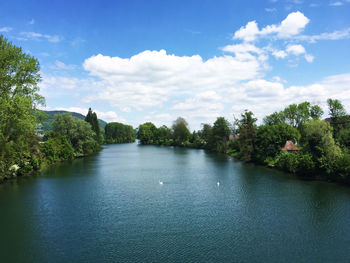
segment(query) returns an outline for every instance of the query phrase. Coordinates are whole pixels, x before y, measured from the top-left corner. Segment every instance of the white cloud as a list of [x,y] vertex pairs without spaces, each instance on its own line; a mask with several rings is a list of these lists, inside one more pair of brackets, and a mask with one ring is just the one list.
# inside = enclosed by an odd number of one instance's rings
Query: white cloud
[[297,35],[302,32],[310,20],[301,12],[297,11],[298,12],[293,12],[288,15],[279,25],[271,24],[273,25],[268,25],[260,30],[259,31],[258,24],[254,21],[248,22],[246,26],[242,27],[237,31],[235,33],[233,39],[240,39],[244,41],[249,42],[256,40],[260,36],[266,36],[274,34],[279,38],[289,38]]
[[[132,111],[136,119],[127,120],[135,126],[145,121],[152,121],[158,126],[163,124],[170,125],[174,119],[179,116],[185,117],[190,124],[192,129],[199,129],[201,123],[211,123],[220,115],[232,121],[232,113],[238,118],[244,109],[252,110],[260,120],[265,116],[290,104],[305,101],[326,103],[327,98],[340,98],[345,105],[350,105],[350,93],[348,92],[350,84],[350,73],[346,74],[330,76],[318,82],[304,86],[286,86],[285,81],[279,77],[274,77],[272,81],[265,80],[258,67],[249,74],[242,77],[247,69],[231,68],[228,63],[222,64],[216,64],[216,60],[232,60],[242,65],[233,58],[226,56],[206,61],[196,58],[192,61],[193,57],[178,57],[174,55],[161,54],[163,59],[151,59],[157,57],[161,51],[149,53],[149,59],[132,58],[120,61],[112,61],[108,68],[98,66],[113,58],[100,55],[99,60],[94,62],[95,56],[86,61],[85,67],[92,73],[101,75],[102,79],[93,83],[93,79],[69,79],[62,77],[52,77],[44,76],[45,90],[53,92],[66,88],[80,93],[84,86],[91,96],[90,100],[104,101],[123,110]],[[109,121],[118,121],[125,122],[125,120],[112,111],[96,111],[100,118]],[[87,108],[60,108],[85,114],[87,113]],[[179,64],[174,68],[168,59],[180,60]],[[135,109],[151,111],[148,115],[141,112],[134,112]],[[155,70],[144,73],[147,64]],[[188,60],[189,65],[185,66],[181,64],[182,59]],[[205,64],[209,62],[213,63],[209,69]],[[123,63],[124,69],[119,68],[119,63]],[[164,66],[164,70],[159,70],[160,65]],[[303,56],[308,56],[305,52]]]
[[6,32],[4,33],[12,31],[13,28],[11,27],[1,27],[0,30],[0,32]]
[[337,40],[350,38],[350,28],[345,28],[347,29],[332,31],[334,32],[327,33],[327,32],[317,35],[305,36],[307,35],[298,36],[298,39],[308,41],[312,43],[316,42],[318,40]]
[[29,40],[27,39],[36,40],[46,40],[50,42],[55,43],[62,41],[63,38],[57,35],[50,35],[33,32],[21,32],[20,35],[24,37],[17,38],[20,40]]
[[276,33],[279,38],[288,38],[297,35],[301,32],[302,32],[305,27],[309,22],[310,20],[302,13],[298,11],[296,12],[290,13],[281,23],[280,25],[269,25],[263,28],[260,33],[262,35],[267,35],[271,34]]
[[77,66],[75,65],[68,65],[61,61],[57,60],[56,60],[54,64],[55,65],[50,66],[50,68],[58,70],[72,70],[77,68]]
[[254,41],[257,37],[259,35],[260,31],[256,22],[257,21],[249,21],[246,26],[241,27],[238,31],[235,32],[233,39],[239,39],[243,40],[247,42]]
[[298,44],[296,45],[288,45],[286,49],[287,52],[296,56],[298,56],[302,54],[305,54],[306,53],[305,49],[302,45]]
[[306,61],[310,63],[313,62],[314,58],[315,57],[309,54],[305,54],[305,57]]
[[231,45],[228,45],[222,48],[223,51],[237,54],[238,53],[246,53],[250,52],[258,54],[261,54],[262,52],[262,50],[255,46],[251,44],[245,43],[241,44]]
[[278,10],[275,8],[265,8],[265,11],[268,12],[275,12]]
[[278,59],[282,59],[286,57],[287,55],[287,53],[283,50],[273,50],[272,53],[273,56]]
[[89,91],[93,92],[96,91],[101,90],[101,83],[91,78],[85,78],[83,79],[74,77],[64,76],[53,75],[47,74],[43,72],[39,72],[42,77],[42,81],[39,84],[40,90],[40,94],[47,98],[57,98],[66,94],[70,91],[78,91],[76,92]]
[[218,90],[233,85],[242,81],[258,77],[262,74],[262,62],[254,56],[249,56],[236,58],[231,56],[214,57],[204,62],[200,56],[196,55],[190,57],[186,56],[179,56],[167,54],[165,50],[159,51],[145,51],[126,59],[99,55],[86,59],[83,65],[84,69],[94,76],[99,77],[104,89],[96,94],[84,98],[86,102],[97,100],[105,101],[109,102],[111,106],[115,106],[121,109],[127,107],[136,109],[140,111],[145,108],[156,107],[160,107],[169,102],[171,96],[188,96],[195,93],[196,94],[211,89]]

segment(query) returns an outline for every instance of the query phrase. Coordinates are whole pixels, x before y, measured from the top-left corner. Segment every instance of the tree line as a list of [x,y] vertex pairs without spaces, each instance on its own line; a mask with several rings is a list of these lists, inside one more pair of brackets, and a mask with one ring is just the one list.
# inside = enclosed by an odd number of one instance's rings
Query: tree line
[[101,144],[105,142],[105,136],[108,143],[134,142],[136,135],[131,126],[118,123],[111,123],[107,125],[105,130],[100,127],[96,114],[90,108],[84,120],[76,118],[69,113],[56,115],[52,124],[52,130],[47,132],[42,139],[36,132],[38,124],[46,117],[44,112],[38,110],[38,106],[44,105],[44,98],[39,95],[38,83],[41,78],[39,72],[40,68],[38,60],[28,54],[24,53],[21,48],[14,45],[0,34],[0,181],[29,173],[47,165],[88,155],[97,151],[101,148]]
[[291,104],[283,110],[265,117],[261,125],[257,125],[257,120],[254,116],[253,112],[246,110],[231,123],[223,117],[218,117],[213,124],[202,124],[202,130],[190,132],[186,120],[180,117],[174,122],[171,128],[164,125],[158,128],[150,122],[140,125],[138,129],[138,137],[141,144],[149,144],[206,149],[210,151],[229,154],[245,162],[251,162],[277,168],[303,177],[329,180],[350,183],[350,117],[346,112],[342,102],[336,99],[327,99],[330,117],[324,120],[320,119],[324,113],[320,106],[305,102],[298,104]]

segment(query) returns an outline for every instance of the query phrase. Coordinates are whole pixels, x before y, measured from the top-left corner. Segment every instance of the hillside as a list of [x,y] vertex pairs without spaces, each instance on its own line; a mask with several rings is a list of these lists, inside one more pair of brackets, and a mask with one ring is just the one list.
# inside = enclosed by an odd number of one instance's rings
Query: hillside
[[[85,118],[85,116],[79,113],[66,111],[42,111],[45,112],[47,114],[47,118],[43,120],[42,121],[42,132],[44,133],[52,129],[52,125],[55,115],[58,114],[69,113],[73,115],[71,116],[84,120]],[[107,123],[107,122],[104,121],[100,119],[98,119],[100,126],[104,129]]]

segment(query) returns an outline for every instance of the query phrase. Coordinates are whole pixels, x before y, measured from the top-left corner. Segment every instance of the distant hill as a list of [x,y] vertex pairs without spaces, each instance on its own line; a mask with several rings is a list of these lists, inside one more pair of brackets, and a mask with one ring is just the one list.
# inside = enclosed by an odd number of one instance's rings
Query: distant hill
[[[42,111],[45,112],[48,116],[48,118],[43,120],[42,122],[42,126],[41,128],[44,133],[47,131],[52,130],[52,124],[54,120],[55,115],[58,114],[69,113],[74,117],[84,120],[85,118],[85,116],[79,113],[66,111]],[[107,124],[108,123],[100,119],[98,119],[100,126],[104,129]]]

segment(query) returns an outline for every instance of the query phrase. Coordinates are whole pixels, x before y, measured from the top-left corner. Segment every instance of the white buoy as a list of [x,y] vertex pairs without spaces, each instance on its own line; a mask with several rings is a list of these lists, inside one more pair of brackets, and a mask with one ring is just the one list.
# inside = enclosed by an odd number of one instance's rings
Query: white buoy
[[159,184],[162,185],[163,185],[163,182],[159,180]]
[[220,186],[220,184],[221,183],[217,182],[217,186]]

